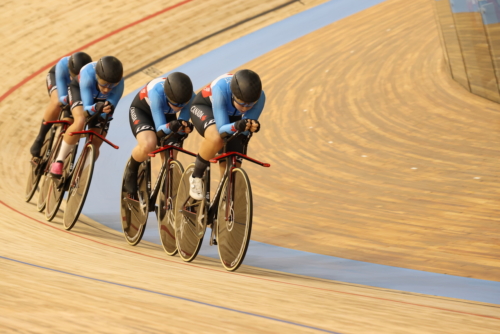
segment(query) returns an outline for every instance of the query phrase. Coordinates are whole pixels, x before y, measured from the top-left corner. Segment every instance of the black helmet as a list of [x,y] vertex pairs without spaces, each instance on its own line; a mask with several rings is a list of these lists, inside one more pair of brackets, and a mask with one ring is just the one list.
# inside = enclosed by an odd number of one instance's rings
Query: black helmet
[[96,65],[96,72],[99,77],[103,80],[109,83],[119,83],[123,76],[123,67],[121,62],[116,57],[112,56],[107,56],[100,58]]
[[181,104],[187,103],[191,99],[193,92],[193,85],[190,78],[186,74],[179,72],[172,72],[166,79],[164,83],[164,91],[169,101],[174,103]]
[[77,75],[79,74],[82,67],[87,64],[93,61],[92,60],[92,59],[87,53],[83,52],[76,52],[69,57],[68,66],[71,73]]
[[233,76],[231,80],[230,87],[233,94],[236,98],[242,101],[247,103],[254,102],[258,100],[261,94],[262,90],[262,84],[260,78],[257,73],[250,70],[245,69],[236,72]]

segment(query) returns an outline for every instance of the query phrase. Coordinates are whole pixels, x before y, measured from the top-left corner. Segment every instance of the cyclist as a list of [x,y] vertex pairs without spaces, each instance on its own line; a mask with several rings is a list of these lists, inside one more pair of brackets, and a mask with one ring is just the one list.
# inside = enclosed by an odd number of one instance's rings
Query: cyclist
[[[140,164],[148,158],[148,153],[154,151],[158,143],[158,139],[173,132],[176,133],[171,136],[166,144],[181,147],[183,141],[192,130],[193,126],[189,121],[189,104],[195,96],[191,79],[186,74],[179,72],[173,72],[165,78],[158,78],[151,81],[136,95],[130,107],[129,120],[131,129],[138,143],[132,151],[125,177],[124,188],[132,199],[137,191],[137,175]],[[176,117],[176,112],[180,112],[179,117]]]
[[[204,196],[204,190],[202,178],[211,158],[224,147],[223,137],[238,131],[245,135],[249,132],[258,132],[260,128],[259,117],[265,105],[265,98],[259,74],[247,69],[236,71],[235,75],[229,74],[221,75],[197,94],[190,109],[191,118],[195,128],[203,138],[196,160],[194,171],[190,179],[190,196],[196,200],[201,200]],[[239,136],[228,143],[227,151],[243,153],[243,143],[247,136]],[[222,173],[225,167],[225,161],[219,165]]]
[[[107,114],[111,116],[115,108],[123,93],[124,88],[123,71],[122,63],[116,58],[112,56],[104,56],[96,62],[89,63],[81,69],[80,75],[70,83],[69,96],[72,116],[74,119],[73,124],[68,128],[66,132],[55,162],[51,165],[50,173],[55,177],[60,177],[62,174],[64,158],[69,154],[79,140],[80,136],[70,136],[69,133],[83,130],[85,124],[86,118],[98,113],[102,115]],[[98,120],[94,119],[87,127],[96,130],[100,127]],[[96,139],[96,160],[99,154],[99,148],[102,143],[101,139]],[[107,123],[103,125],[103,135],[105,136],[109,128],[109,124],[110,118]]]
[[[60,107],[68,105],[68,87],[72,79],[78,76],[82,67],[92,61],[91,57],[87,54],[83,52],[76,52],[70,56],[61,58],[49,71],[46,78],[46,84],[50,99],[49,103],[45,110],[41,126],[38,134],[30,149],[31,155],[35,158],[39,157],[40,153],[46,134],[51,129],[52,124],[43,125],[43,122],[56,120],[59,115]],[[69,115],[69,111],[65,111],[65,118]]]

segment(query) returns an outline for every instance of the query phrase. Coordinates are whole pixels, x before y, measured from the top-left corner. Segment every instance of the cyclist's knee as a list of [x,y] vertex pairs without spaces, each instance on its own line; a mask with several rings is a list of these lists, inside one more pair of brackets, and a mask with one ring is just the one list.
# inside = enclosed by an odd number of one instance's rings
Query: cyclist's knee
[[220,135],[215,126],[210,126],[205,133],[205,138],[212,146],[217,147],[222,147],[223,145],[223,141]]

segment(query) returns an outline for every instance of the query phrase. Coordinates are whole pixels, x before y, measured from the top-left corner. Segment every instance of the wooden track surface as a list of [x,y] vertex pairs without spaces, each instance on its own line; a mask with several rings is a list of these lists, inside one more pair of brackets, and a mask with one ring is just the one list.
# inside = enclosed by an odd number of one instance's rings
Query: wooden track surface
[[[448,76],[445,66],[430,1],[391,1],[352,16],[286,45],[246,65],[263,74],[264,87],[270,98],[262,121],[263,129],[249,149],[251,154],[275,164],[262,175],[254,168],[250,171],[255,191],[258,195],[254,236],[259,241],[312,252],[365,261],[449,274],[500,281],[500,209],[500,108],[498,104],[468,93]],[[267,125],[273,131],[263,131]]]
[[[248,65],[261,73],[269,100],[263,120],[263,129],[252,144],[250,154],[274,164],[265,174],[248,166],[255,192],[256,212],[254,234],[256,240],[331,255],[459,275],[498,280],[498,224],[499,174],[497,169],[499,105],[471,95],[446,76],[431,7],[426,0],[415,1],[411,6],[403,0],[391,0],[282,47]],[[84,217],[70,233],[62,231],[60,214],[52,223],[45,223],[33,204],[22,202],[30,147],[47,99],[43,73],[26,83],[0,103],[0,181],[0,228],[3,234],[0,255],[0,332],[267,332],[318,332],[276,319],[341,333],[495,333],[499,327],[498,307],[480,303],[433,297],[308,278],[244,266],[237,274],[226,274],[216,260],[201,258],[191,265],[166,256],[160,246],[143,242],[137,247],[128,247],[121,234]],[[2,2],[0,14],[2,29],[1,94],[49,62],[109,32],[176,3],[172,1],[150,1],[106,2],[88,1],[82,6],[74,1],[48,1],[42,2]],[[208,35],[287,2],[254,0],[232,2],[195,0],[85,49],[95,58],[111,53],[124,61],[127,75],[156,59],[200,39],[200,30]],[[126,94],[145,82],[155,71],[164,72],[240,36],[323,2],[302,0],[207,39],[126,80]]]

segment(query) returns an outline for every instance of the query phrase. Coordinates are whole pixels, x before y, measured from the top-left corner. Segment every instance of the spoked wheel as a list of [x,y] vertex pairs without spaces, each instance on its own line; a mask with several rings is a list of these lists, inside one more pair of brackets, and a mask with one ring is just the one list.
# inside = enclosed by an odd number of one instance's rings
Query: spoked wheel
[[49,173],[47,175],[49,182],[46,201],[45,215],[47,220],[51,221],[56,215],[63,199],[66,188],[71,171],[71,166],[74,160],[74,156],[76,152],[76,146],[65,159],[62,177],[60,179],[52,177]]
[[157,216],[159,224],[159,231],[162,245],[166,253],[171,256],[175,255],[177,252],[177,247],[175,237],[175,215],[174,206],[176,201],[179,185],[183,172],[183,168],[180,162],[174,160],[170,162],[168,170],[164,174],[161,185],[157,203],[158,207]]
[[197,255],[201,246],[206,227],[206,211],[205,198],[201,201],[196,201],[189,196],[189,178],[192,174],[194,170],[194,163],[189,165],[183,174],[181,179],[179,185],[175,207],[175,235],[177,248],[180,256],[184,261],[189,262],[193,260]]
[[32,198],[37,189],[40,179],[44,171],[47,162],[49,151],[49,147],[51,146],[52,136],[52,131],[49,131],[46,136],[40,152],[40,158],[32,158],[30,162],[30,170],[27,182],[26,190],[25,195],[25,201],[29,202]]
[[[138,172],[138,200],[136,201],[128,199],[128,194],[123,189],[124,176],[122,181],[121,204],[122,228],[124,233],[125,238],[129,244],[135,246],[140,242],[144,233],[149,212],[149,195],[150,195],[148,186],[150,173],[149,169],[149,165],[146,161],[140,165]],[[125,170],[128,168],[128,163]]]
[[253,205],[251,187],[248,177],[245,171],[239,168],[235,168],[232,172],[233,183],[230,191],[230,195],[231,200],[227,201],[227,189],[229,182],[229,177],[224,183],[221,194],[221,198],[219,202],[217,218],[217,239],[219,255],[224,268],[229,271],[237,270],[243,261],[246,254],[251,233]]
[[88,145],[81,154],[75,167],[69,186],[66,207],[63,218],[63,225],[66,230],[70,230],[77,221],[83,207],[90,186],[93,173],[95,158],[95,153],[93,145]]

